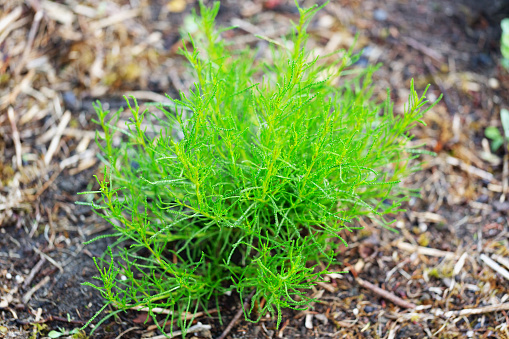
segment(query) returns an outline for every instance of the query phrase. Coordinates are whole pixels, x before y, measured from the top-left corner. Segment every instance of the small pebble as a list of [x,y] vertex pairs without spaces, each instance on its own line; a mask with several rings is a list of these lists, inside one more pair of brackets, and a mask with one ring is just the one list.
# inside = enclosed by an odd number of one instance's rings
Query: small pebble
[[498,213],[499,212],[505,212],[509,211],[509,201],[501,202],[497,200],[498,201],[494,201],[492,205]]
[[369,59],[364,56],[361,56],[357,61],[354,65],[362,68],[365,67],[369,64]]
[[315,314],[314,317],[319,320],[325,325],[328,324],[328,318],[323,314]]
[[313,318],[313,314],[306,314],[305,321],[305,327],[308,329],[313,329],[313,321],[312,323]]
[[355,316],[357,316],[359,314],[359,310],[356,308],[355,307],[352,311]]
[[76,109],[77,107],[77,99],[75,95],[72,91],[64,91],[62,95],[65,105],[72,109]]
[[478,61],[481,65],[485,66],[489,66],[490,65],[493,63],[492,59],[488,54],[484,53],[480,53],[478,56]]
[[443,278],[442,280],[446,287],[447,286],[451,286],[452,282],[452,280],[448,278]]
[[131,161],[130,164],[132,169],[136,170],[139,169],[140,166],[138,162],[134,161]]
[[366,313],[370,313],[374,311],[374,307],[370,306],[366,306],[364,309],[364,310]]
[[477,286],[472,284],[465,284],[465,288],[470,291],[475,292],[477,292],[481,289]]
[[387,16],[387,12],[381,9],[376,9],[373,13],[373,18],[378,21],[383,21],[387,20],[388,14]]
[[499,81],[495,78],[489,78],[488,82],[489,86],[493,89],[498,89],[499,87]]
[[318,21],[318,25],[321,27],[325,28],[329,28],[333,26],[335,21],[335,20],[332,16],[328,15],[322,15]]
[[482,203],[488,203],[490,199],[491,198],[487,195],[485,194],[481,194],[483,195],[480,195],[476,201]]
[[423,233],[427,231],[428,227],[429,226],[425,223],[419,223],[419,227],[418,227],[420,232]]

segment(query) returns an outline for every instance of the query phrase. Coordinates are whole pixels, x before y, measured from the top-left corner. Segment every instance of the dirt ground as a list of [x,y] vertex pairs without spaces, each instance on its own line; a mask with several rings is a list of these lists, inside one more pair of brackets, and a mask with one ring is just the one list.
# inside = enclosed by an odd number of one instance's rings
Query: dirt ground
[[[500,20],[509,16],[509,1],[441,0],[332,0],[310,25],[311,45],[323,53],[352,45],[356,34],[360,35],[355,49],[364,51],[357,68],[370,63],[383,63],[375,78],[378,98],[383,100],[389,87],[397,112],[402,112],[412,77],[420,91],[430,82],[429,99],[433,101],[443,92],[443,101],[425,116],[428,126],[415,129],[416,142],[422,142],[437,156],[422,155],[427,164],[405,184],[422,190],[422,198],[410,200],[406,213],[396,216],[399,233],[393,233],[362,219],[365,229],[347,237],[350,245],[338,257],[347,273],[332,275],[311,292],[318,301],[306,312],[285,311],[282,328],[276,329],[274,317],[264,318],[259,324],[238,321],[226,337],[230,338],[509,338],[509,224],[509,159],[506,144],[494,152],[483,133],[489,125],[501,129],[500,108],[509,108],[509,73],[500,65]],[[99,99],[113,110],[123,105],[122,95],[131,93],[143,101],[160,101],[164,92],[173,95],[193,82],[176,50],[181,46],[179,30],[189,24],[187,17],[197,3],[190,0],[27,1],[3,0],[0,5],[0,272],[0,338],[43,338],[52,330],[65,334],[87,322],[104,304],[96,291],[80,284],[97,274],[92,258],[101,255],[108,245],[109,237],[85,246],[87,239],[109,232],[108,226],[86,207],[73,204],[83,198],[75,193],[94,188],[93,175],[101,172],[95,145],[92,102]],[[276,40],[290,28],[289,19],[297,19],[294,1],[275,0],[233,1],[221,1],[219,26],[239,26],[223,36],[235,47],[263,47],[254,34],[262,34]],[[90,327],[74,337],[107,338],[162,338],[144,312],[129,311],[107,319],[90,336]],[[194,320],[212,328],[189,333],[188,337],[218,338],[241,306],[237,295],[221,299],[222,322],[216,313]],[[108,307],[102,316],[116,310]]]

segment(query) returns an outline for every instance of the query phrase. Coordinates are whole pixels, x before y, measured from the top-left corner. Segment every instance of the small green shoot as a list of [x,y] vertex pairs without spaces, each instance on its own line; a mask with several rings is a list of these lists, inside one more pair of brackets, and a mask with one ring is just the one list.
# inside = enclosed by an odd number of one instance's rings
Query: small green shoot
[[59,331],[55,330],[50,331],[47,335],[48,337],[53,339],[55,338],[59,338],[63,336],[69,336],[73,335],[73,336],[80,333],[80,329],[76,328],[70,331],[68,331],[63,328],[60,328],[59,326],[58,330]]
[[502,135],[497,127],[491,126],[486,128],[485,132],[485,136],[492,141],[491,144],[491,148],[493,152],[497,151],[505,142],[509,142],[509,110],[502,108],[500,112],[501,119],[503,131],[504,135]]

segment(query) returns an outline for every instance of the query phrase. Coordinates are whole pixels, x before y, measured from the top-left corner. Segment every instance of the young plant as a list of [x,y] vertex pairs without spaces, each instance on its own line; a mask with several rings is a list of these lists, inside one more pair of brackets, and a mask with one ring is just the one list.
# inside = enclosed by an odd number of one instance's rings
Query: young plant
[[63,336],[67,336],[69,338],[79,338],[80,333],[81,333],[79,329],[76,328],[70,331],[66,331],[65,329],[59,327],[58,330],[53,330],[49,332],[47,336],[52,339],[57,338],[59,338]]
[[503,108],[500,112],[501,119],[503,130],[503,136],[497,127],[491,126],[486,128],[485,132],[485,136],[492,141],[491,146],[493,152],[497,151],[505,142],[509,142],[509,110]]
[[[300,17],[287,41],[272,44],[272,58],[259,61],[253,49],[235,50],[229,48],[213,24],[220,5],[216,2],[211,9],[201,5],[201,17],[195,16],[200,31],[186,42],[181,52],[187,58],[196,78],[193,88],[168,104],[151,105],[156,111],[141,110],[135,98],[125,99],[132,116],[124,129],[117,128],[121,113],[112,114],[97,105],[98,123],[104,132],[96,137],[107,168],[98,191],[99,199],[89,205],[114,227],[117,240],[104,258],[97,260],[100,285],[89,284],[100,291],[106,301],[120,310],[146,309],[157,324],[164,318],[160,331],[172,333],[174,321],[184,330],[193,322],[192,316],[199,307],[206,310],[209,301],[218,302],[218,296],[236,291],[243,299],[253,292],[251,307],[243,310],[248,321],[257,321],[268,312],[276,315],[279,327],[283,308],[302,310],[313,300],[307,293],[328,271],[340,251],[340,244],[347,245],[343,235],[358,228],[353,221],[362,216],[374,218],[386,227],[412,193],[399,183],[420,166],[409,167],[422,150],[417,145],[410,146],[410,129],[420,122],[427,107],[424,94],[420,97],[411,85],[409,101],[402,115],[394,114],[391,101],[377,103],[372,97],[372,75],[377,66],[360,69],[352,68],[359,56],[344,50],[325,57],[315,57],[306,48],[306,28],[319,7],[299,8]],[[124,140],[116,143],[113,133],[122,132]],[[161,309],[169,310],[163,318],[157,314]]]

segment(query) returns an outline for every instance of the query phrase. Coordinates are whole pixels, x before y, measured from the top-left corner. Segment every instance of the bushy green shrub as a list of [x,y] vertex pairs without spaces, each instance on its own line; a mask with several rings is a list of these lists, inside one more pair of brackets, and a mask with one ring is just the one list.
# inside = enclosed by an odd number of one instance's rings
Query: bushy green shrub
[[189,324],[178,315],[204,308],[221,294],[237,291],[242,298],[254,291],[254,301],[267,300],[261,310],[244,309],[247,320],[255,321],[268,312],[276,314],[279,326],[282,308],[305,309],[311,300],[307,292],[335,262],[344,234],[356,228],[354,220],[361,216],[373,217],[386,226],[412,192],[400,186],[400,181],[417,168],[409,165],[422,149],[409,146],[411,128],[421,121],[427,100],[412,89],[404,115],[394,114],[391,102],[376,103],[372,96],[372,75],[377,67],[351,68],[359,56],[343,49],[328,57],[312,57],[306,46],[306,28],[318,8],[299,9],[300,19],[286,41],[272,44],[272,58],[259,61],[253,49],[231,50],[213,24],[219,7],[217,2],[211,9],[201,5],[201,17],[195,16],[200,30],[181,50],[195,72],[196,82],[188,94],[182,94],[170,104],[154,104],[155,113],[140,110],[135,98],[126,100],[133,117],[122,132],[125,140],[117,146],[113,137],[119,117],[97,106],[98,122],[104,133],[98,140],[107,167],[104,180],[98,180],[101,190],[94,192],[101,197],[90,205],[115,228],[117,240],[105,259],[98,261],[101,285],[95,286],[106,300],[120,310],[145,306],[155,318],[154,307],[172,310],[166,319],[185,329]]

